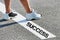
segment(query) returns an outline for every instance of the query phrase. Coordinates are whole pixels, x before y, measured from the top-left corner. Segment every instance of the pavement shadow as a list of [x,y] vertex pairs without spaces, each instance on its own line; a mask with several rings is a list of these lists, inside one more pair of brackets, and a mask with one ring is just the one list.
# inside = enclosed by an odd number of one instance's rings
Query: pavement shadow
[[[10,23],[4,24],[0,24],[0,28],[12,25],[17,24],[17,22],[12,22]],[[25,18],[24,20],[18,21],[18,23],[22,23],[27,21]],[[1,19],[0,22],[3,22],[8,20]]]
[[0,28],[12,25],[17,24],[17,22],[11,22],[13,23],[9,23],[0,25]]
[[[0,25],[0,29],[1,28],[12,25],[17,24],[17,22],[10,22],[12,23],[2,24]],[[18,21],[18,23],[22,23],[27,21],[25,18],[24,20]],[[0,22],[3,22],[8,20],[0,20]]]
[[3,19],[0,19],[0,22],[8,21],[7,20]]
[[[12,25],[17,24],[17,22],[13,22],[11,23],[9,23],[0,25],[0,28]],[[24,23],[28,21],[26,19],[22,19],[24,20],[18,21],[18,23],[23,23],[24,21]],[[1,19],[0,22],[3,22],[8,20]]]

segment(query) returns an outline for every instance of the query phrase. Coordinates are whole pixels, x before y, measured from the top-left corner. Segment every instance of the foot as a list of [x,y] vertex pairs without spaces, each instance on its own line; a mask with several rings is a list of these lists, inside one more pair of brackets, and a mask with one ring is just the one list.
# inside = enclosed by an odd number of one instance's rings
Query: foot
[[12,12],[10,13],[5,13],[3,16],[4,21],[5,20],[9,20],[10,18],[8,17],[14,17],[18,15]]
[[16,14],[12,12],[7,15],[10,17],[14,17],[18,15]]
[[32,13],[26,14],[26,19],[29,20],[29,21],[34,19],[35,20],[42,18],[41,17],[41,15],[36,13],[33,9]]

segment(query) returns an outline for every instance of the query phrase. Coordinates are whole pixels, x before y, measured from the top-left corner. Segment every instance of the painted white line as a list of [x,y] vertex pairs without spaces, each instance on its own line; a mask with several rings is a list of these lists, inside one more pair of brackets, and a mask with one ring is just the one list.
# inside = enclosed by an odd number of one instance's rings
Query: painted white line
[[[38,25],[31,21],[27,21],[25,17],[22,16],[22,15],[15,11],[18,15],[19,16],[17,16],[13,19],[11,20],[13,20],[28,30],[41,39],[45,39],[57,37],[55,35],[49,32]],[[4,15],[5,11],[5,8],[4,3],[3,5],[0,1],[0,13],[1,11]]]

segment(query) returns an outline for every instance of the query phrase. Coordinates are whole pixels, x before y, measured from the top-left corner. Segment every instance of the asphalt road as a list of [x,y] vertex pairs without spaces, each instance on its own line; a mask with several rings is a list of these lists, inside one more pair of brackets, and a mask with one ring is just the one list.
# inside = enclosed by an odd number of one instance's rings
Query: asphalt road
[[[42,14],[42,18],[40,20],[36,20],[32,21],[39,25],[43,28],[56,35],[56,37],[55,38],[45,39],[48,40],[60,40],[60,0],[30,0],[31,5],[32,9],[33,7],[37,13]],[[0,40],[42,40],[40,39],[27,30],[17,23],[12,20],[8,20],[10,21],[0,21]],[[12,9],[16,10],[18,12],[24,16],[25,16],[26,13],[21,3],[19,5],[19,0],[12,0]],[[0,2],[4,3],[3,0],[0,0]],[[0,14],[0,19],[2,16],[1,15],[1,11]],[[9,24],[9,25],[8,26],[8,24]]]

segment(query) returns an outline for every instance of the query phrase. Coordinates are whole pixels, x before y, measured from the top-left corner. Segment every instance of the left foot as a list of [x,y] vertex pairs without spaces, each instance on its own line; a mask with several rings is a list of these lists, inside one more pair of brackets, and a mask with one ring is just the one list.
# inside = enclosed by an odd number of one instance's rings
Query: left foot
[[12,12],[11,13],[7,13],[3,14],[3,19],[5,20],[9,20],[11,18],[9,17],[14,17],[18,15]]
[[16,14],[12,12],[7,15],[10,17],[14,17],[18,15]]

